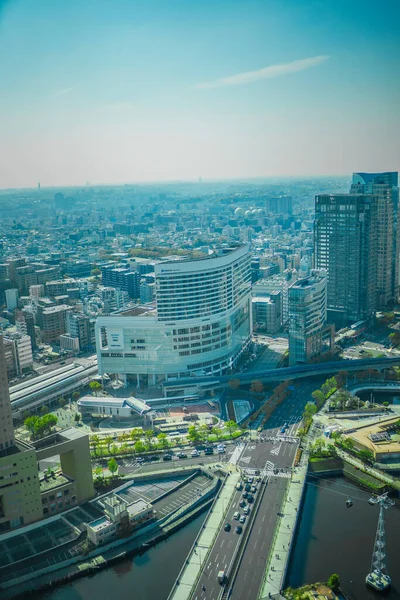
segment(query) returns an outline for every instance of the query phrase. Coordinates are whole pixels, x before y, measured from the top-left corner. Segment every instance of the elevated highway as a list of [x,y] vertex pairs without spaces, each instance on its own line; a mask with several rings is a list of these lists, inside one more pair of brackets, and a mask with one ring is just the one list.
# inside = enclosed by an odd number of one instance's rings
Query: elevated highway
[[168,391],[169,388],[194,387],[197,385],[213,385],[217,388],[219,384],[224,384],[233,379],[239,380],[243,383],[259,380],[266,382],[276,382],[317,376],[320,375],[330,375],[342,371],[353,372],[371,369],[380,370],[400,365],[400,357],[391,358],[384,357],[380,358],[376,358],[353,360],[345,360],[315,364],[299,365],[274,369],[236,373],[229,375],[208,375],[183,378],[177,378],[163,383],[164,390]]

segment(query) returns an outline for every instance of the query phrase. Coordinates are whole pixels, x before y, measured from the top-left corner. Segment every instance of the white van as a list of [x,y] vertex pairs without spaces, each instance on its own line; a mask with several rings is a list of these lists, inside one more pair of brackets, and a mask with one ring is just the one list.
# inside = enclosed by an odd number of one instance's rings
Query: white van
[[234,514],[234,517],[232,517],[236,520],[239,520],[240,516],[240,514],[237,510]]

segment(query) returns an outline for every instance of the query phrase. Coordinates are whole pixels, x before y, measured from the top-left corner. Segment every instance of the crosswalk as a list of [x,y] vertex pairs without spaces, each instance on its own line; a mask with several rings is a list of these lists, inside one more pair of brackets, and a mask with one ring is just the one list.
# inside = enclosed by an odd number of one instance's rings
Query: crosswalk
[[267,470],[266,472],[266,476],[269,477],[275,477],[288,478],[288,480],[291,476],[291,473],[289,472],[282,472],[274,473],[273,470]]

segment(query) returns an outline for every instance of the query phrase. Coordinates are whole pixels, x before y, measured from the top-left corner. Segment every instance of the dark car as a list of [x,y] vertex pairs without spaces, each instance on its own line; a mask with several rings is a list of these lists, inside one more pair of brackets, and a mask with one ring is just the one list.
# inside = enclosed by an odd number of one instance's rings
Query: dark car
[[151,462],[152,461],[156,461],[160,460],[160,456],[158,455],[154,455],[150,457]]
[[209,447],[208,447],[204,449],[204,454],[207,455],[212,455],[213,453],[213,448]]
[[170,454],[166,454],[163,456],[163,460],[166,461],[172,460],[172,455]]
[[251,486],[248,482],[245,487],[245,490],[248,492],[252,491],[251,490]]
[[177,455],[179,459],[183,459],[187,458],[187,454],[183,453],[185,452],[179,452],[181,453],[177,453],[179,454]]
[[236,528],[236,532],[237,534],[241,534],[243,530],[243,527],[240,525],[239,524]]
[[247,500],[249,504],[253,503],[254,501],[254,499],[252,495],[248,495]]
[[241,500],[239,504],[240,507],[243,508],[246,506],[246,502],[243,500]]
[[248,498],[248,492],[244,491],[246,492],[243,492],[242,496],[244,499]]
[[231,529],[231,525],[230,523],[226,523],[224,527],[224,531],[225,531],[229,532]]

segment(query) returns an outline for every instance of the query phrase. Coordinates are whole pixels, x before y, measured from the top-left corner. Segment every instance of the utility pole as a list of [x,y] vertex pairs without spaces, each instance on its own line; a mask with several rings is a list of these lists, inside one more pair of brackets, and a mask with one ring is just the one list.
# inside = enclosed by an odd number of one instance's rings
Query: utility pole
[[385,533],[384,510],[391,507],[396,503],[388,498],[387,492],[375,498],[370,498],[370,503],[376,504],[380,505],[378,523],[372,557],[371,567],[371,571],[366,578],[366,584],[381,592],[391,586],[391,579],[387,573],[386,560],[386,542]]

